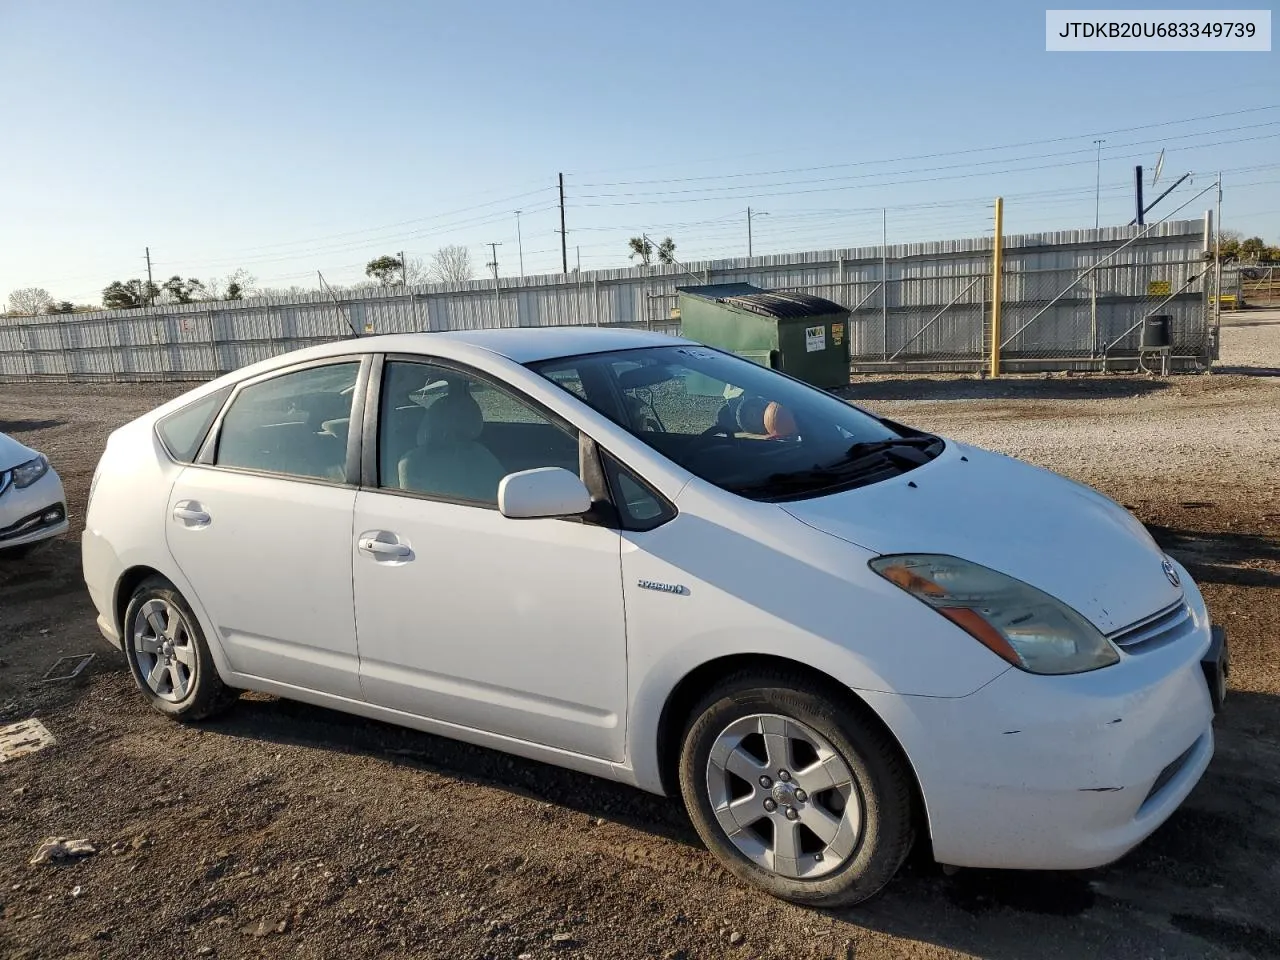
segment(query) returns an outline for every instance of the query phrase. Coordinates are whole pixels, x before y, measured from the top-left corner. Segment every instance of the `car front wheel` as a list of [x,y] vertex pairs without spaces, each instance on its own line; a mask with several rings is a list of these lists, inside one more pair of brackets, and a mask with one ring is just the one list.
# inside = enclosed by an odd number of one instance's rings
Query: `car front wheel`
[[179,720],[203,720],[224,711],[237,699],[238,692],[226,686],[220,679],[197,620],[184,598],[166,579],[153,577],[142,582],[134,592],[125,615],[125,648],[131,672],[142,693],[157,710]]
[[755,671],[730,677],[714,688],[694,711],[684,739],[680,765],[681,789],[690,817],[703,840],[733,874],[783,899],[812,906],[848,905],[871,898],[895,876],[914,840],[911,778],[896,744],[851,696],[784,672]]

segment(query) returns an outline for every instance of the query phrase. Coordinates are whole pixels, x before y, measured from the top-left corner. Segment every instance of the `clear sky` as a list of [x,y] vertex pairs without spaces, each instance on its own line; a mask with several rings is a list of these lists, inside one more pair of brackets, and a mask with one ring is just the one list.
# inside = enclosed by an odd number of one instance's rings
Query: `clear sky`
[[[675,239],[681,260],[746,255],[746,209],[752,206],[755,254],[877,243],[884,208],[890,242],[980,235],[990,229],[991,197],[1004,195],[1007,233],[1093,226],[1095,145],[1101,136],[1101,222],[1128,223],[1133,216],[1133,166],[1167,153],[1159,190],[1189,170],[1195,175],[1149,216],[1166,214],[1224,172],[1223,225],[1280,242],[1280,53],[1046,53],[1044,6],[1024,2],[646,2],[248,2],[0,0],[0,299],[16,287],[43,286],[57,298],[97,304],[107,282],[145,275],[144,247],[150,246],[156,276],[220,276],[242,267],[268,286],[357,281],[371,257],[401,251],[424,258],[445,242],[465,244],[480,275],[495,240],[502,275],[519,273],[515,209],[520,217],[525,274],[560,271],[556,174],[565,173],[569,261],[586,269],[627,265],[626,239],[642,230]],[[1212,202],[1210,191],[1179,215],[1198,218]]]

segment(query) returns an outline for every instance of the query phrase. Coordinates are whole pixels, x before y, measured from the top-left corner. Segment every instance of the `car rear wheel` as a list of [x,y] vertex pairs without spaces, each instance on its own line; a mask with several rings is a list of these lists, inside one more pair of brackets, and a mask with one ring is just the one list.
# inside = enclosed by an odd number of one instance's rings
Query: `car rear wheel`
[[226,686],[220,679],[197,620],[184,598],[166,579],[153,577],[142,582],[134,592],[125,615],[125,648],[131,672],[142,693],[157,710],[179,720],[203,720],[224,711],[237,700],[238,692]]
[[684,739],[680,765],[680,785],[688,811],[702,839],[734,875],[783,899],[812,906],[848,905],[873,897],[894,876],[909,852],[914,837],[911,778],[895,742],[851,697],[823,688],[800,675],[755,671],[728,678],[710,693],[694,711]]

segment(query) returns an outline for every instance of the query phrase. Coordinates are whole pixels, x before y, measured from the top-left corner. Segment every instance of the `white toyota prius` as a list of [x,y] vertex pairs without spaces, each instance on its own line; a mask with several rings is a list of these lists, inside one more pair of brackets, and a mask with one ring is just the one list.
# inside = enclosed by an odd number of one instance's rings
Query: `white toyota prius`
[[705,843],[736,876],[792,901],[828,906],[867,899],[892,878],[918,835],[943,865],[1006,868],[1087,868],[1120,858],[1172,814],[1201,777],[1214,751],[1213,718],[1225,692],[1226,633],[1212,624],[1196,584],[1127,511],[1093,490],[1022,462],[892,422],[766,367],[690,341],[650,333],[560,328],[364,337],[288,353],[204,384],[112,433],[93,479],[82,546],[84,573],[105,637],[123,650],[142,694],[162,713],[196,721],[227,707],[241,689],[261,691],[412,727],[679,796]]

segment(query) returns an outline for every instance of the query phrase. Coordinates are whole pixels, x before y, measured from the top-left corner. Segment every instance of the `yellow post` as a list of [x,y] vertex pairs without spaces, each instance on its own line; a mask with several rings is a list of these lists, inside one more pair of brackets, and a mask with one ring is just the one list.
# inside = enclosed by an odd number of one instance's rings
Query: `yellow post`
[[995,204],[994,240],[992,264],[992,297],[991,332],[990,377],[998,377],[1000,373],[1001,310],[1002,304],[1003,204],[1002,198],[996,197]]

